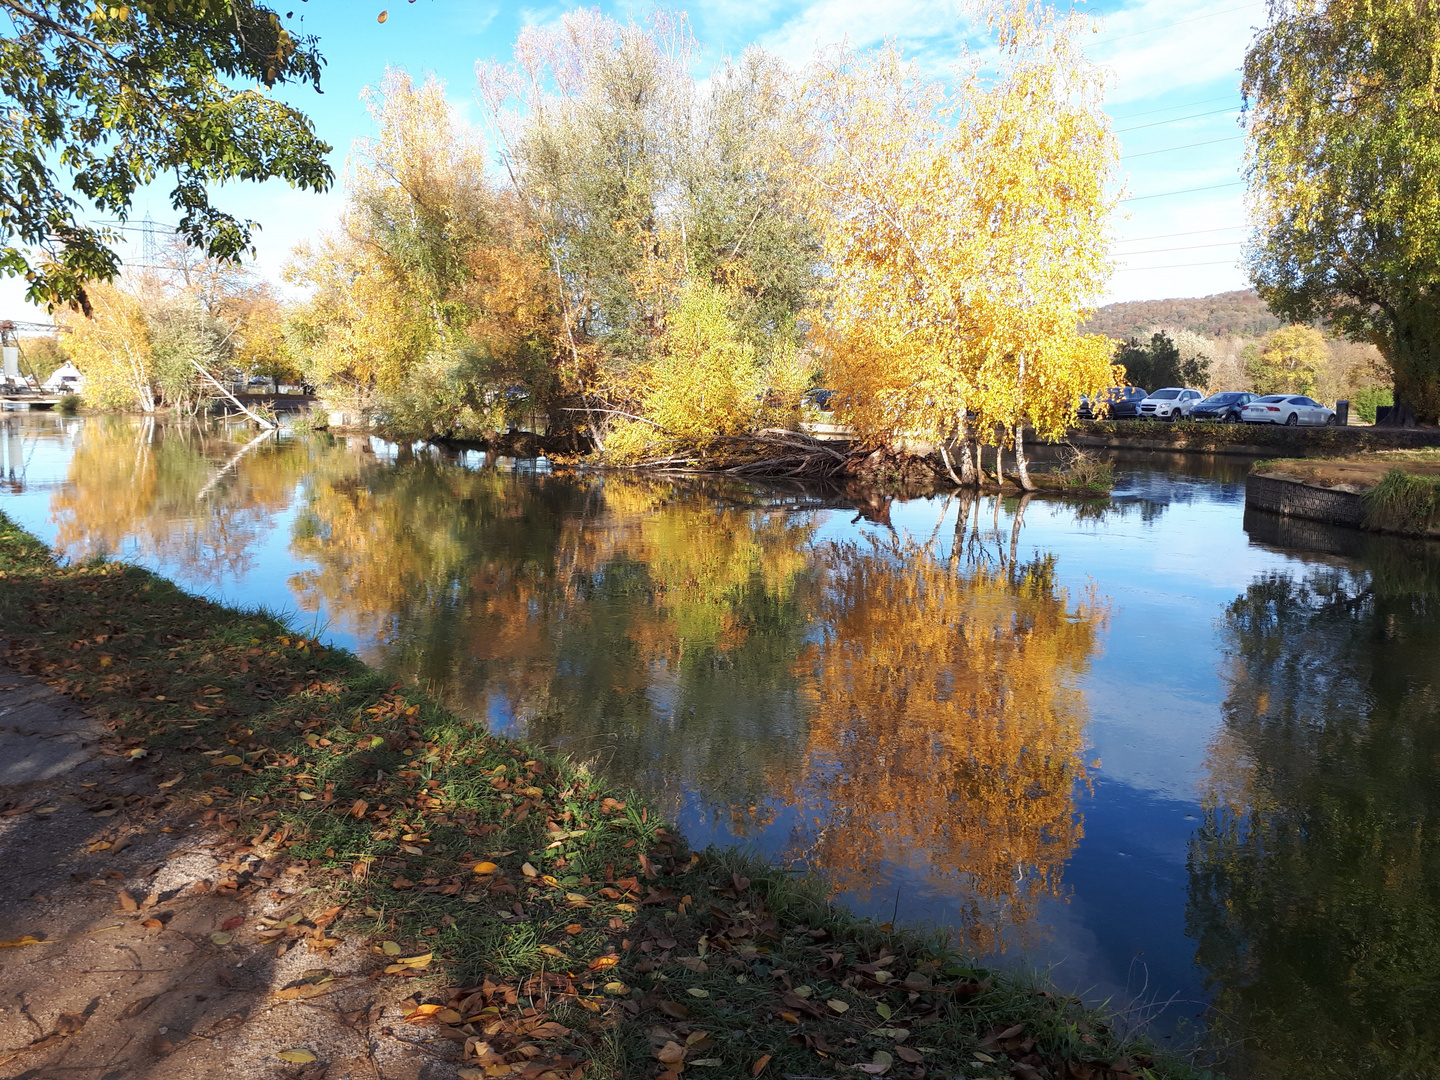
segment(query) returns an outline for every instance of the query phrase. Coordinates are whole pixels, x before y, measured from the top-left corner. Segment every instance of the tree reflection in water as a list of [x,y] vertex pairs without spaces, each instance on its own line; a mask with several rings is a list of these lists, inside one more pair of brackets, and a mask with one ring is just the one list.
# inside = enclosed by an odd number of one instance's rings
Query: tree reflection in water
[[1074,791],[1087,778],[1082,753],[1087,713],[1077,683],[1097,648],[1106,612],[1093,596],[1072,597],[1056,584],[1053,557],[1016,560],[1024,506],[962,503],[950,551],[884,533],[876,542],[821,542],[820,529],[851,517],[810,512],[844,500],[747,488],[712,480],[514,473],[502,468],[463,468],[401,447],[393,461],[327,439],[268,441],[252,448],[203,430],[124,421],[87,423],[68,486],[53,504],[63,544],[73,557],[137,544],[149,557],[193,575],[253,569],[257,541],[280,511],[294,508],[289,584],[301,610],[320,612],[371,661],[435,691],[479,721],[516,726],[537,742],[592,760],[612,777],[666,797],[668,813],[703,813],[724,834],[751,838],[774,826],[778,813],[806,824],[766,839],[826,874],[838,890],[864,894],[887,863],[920,872],[931,891],[958,901],[968,944],[996,948],[1006,930],[1032,920],[1038,899],[1059,892],[1062,869],[1082,832]]
[[192,421],[163,422],[156,419],[106,416],[86,419],[69,466],[68,483],[55,494],[50,508],[57,526],[56,547],[69,559],[84,559],[133,549],[140,558],[170,564],[189,577],[204,578],[219,574],[237,576],[253,569],[255,543],[273,526],[275,515],[289,504],[296,484],[311,465],[313,445],[299,440],[256,439],[253,427],[226,430]]
[[1266,573],[1229,606],[1223,624],[1230,657],[1223,730],[1212,748],[1204,823],[1191,842],[1189,931],[1198,941],[1198,960],[1214,984],[1217,1023],[1236,1040],[1234,1075],[1261,1077],[1418,1077],[1435,1075],[1440,1053],[1440,555],[1435,548],[1350,534],[1351,559],[1331,559],[1299,576]]
[[842,890],[865,896],[876,882],[875,866],[901,859],[920,869],[931,888],[960,900],[959,929],[972,949],[997,950],[1033,919],[1038,900],[1058,892],[1065,863],[1083,832],[1074,794],[1087,775],[1082,755],[1087,708],[1078,684],[1098,646],[1107,611],[1093,594],[1074,598],[1056,584],[1053,555],[1018,564],[1014,559],[966,560],[958,543],[950,558],[939,558],[927,545],[894,540],[829,544],[817,554],[826,579],[816,611],[816,637],[797,667],[810,708],[809,743],[796,795],[807,823],[796,836],[797,850]]

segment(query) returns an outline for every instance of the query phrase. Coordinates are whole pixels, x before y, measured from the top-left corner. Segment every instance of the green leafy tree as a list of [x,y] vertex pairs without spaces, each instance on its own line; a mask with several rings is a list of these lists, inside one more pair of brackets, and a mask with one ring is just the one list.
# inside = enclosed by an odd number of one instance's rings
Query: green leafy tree
[[1173,386],[1208,386],[1210,358],[1199,354],[1183,359],[1181,351],[1173,339],[1163,330],[1153,333],[1150,343],[1144,344],[1133,338],[1117,346],[1114,363],[1125,368],[1127,383],[1151,390]]
[[1256,391],[1263,394],[1314,394],[1328,355],[1323,335],[1313,327],[1297,325],[1282,328],[1269,333],[1254,351],[1247,350],[1246,369]]
[[169,199],[180,217],[178,230],[190,244],[222,259],[236,259],[251,246],[252,225],[210,204],[209,184],[280,177],[301,188],[324,191],[333,177],[325,158],[329,150],[302,112],[271,97],[263,89],[287,83],[319,84],[322,61],[314,37],[295,36],[283,28],[281,14],[252,0],[142,0],[111,7],[84,0],[0,0],[6,24],[0,42],[0,273],[27,278],[29,300],[47,306],[71,304],[90,314],[86,282],[113,279],[120,266],[115,230],[83,220],[93,212],[127,218],[136,189],[166,173],[175,176]]
[[1269,25],[1258,35],[1246,56],[1243,87],[1248,103],[1248,171],[1257,225],[1250,265],[1251,280],[1274,312],[1293,322],[1324,321],[1353,340],[1373,342],[1393,371],[1397,423],[1440,421],[1440,108],[1440,19],[1431,0],[1275,0]]

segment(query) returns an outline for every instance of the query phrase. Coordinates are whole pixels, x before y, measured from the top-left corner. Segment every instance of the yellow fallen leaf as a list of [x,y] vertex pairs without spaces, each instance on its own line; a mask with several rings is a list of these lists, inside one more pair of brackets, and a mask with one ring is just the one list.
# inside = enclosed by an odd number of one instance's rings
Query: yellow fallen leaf
[[410,1014],[405,1017],[407,1022],[421,1022],[432,1018],[442,1011],[443,1007],[437,1004],[421,1004]]
[[388,956],[399,956],[403,950],[397,942],[387,940],[382,943],[380,948],[383,953]]
[[113,846],[111,842],[101,841],[92,844],[88,846],[87,850],[92,853],[104,851],[109,849]]
[[209,935],[210,940],[217,945],[225,945],[230,943],[232,939],[232,934],[224,931],[216,931]]
[[687,988],[687,993],[691,996],[698,998],[705,998],[709,996],[708,991],[702,988],[693,987],[691,988]]
[[499,869],[496,863],[486,861],[482,861],[474,866],[474,873],[478,875],[492,875]]
[[989,1063],[993,1063],[995,1059],[986,1053],[979,1051],[973,1051],[973,1057],[978,1061],[989,1064]]
[[543,875],[541,879],[543,883],[552,888],[558,888],[560,884],[559,880],[551,875]]
[[849,1010],[849,1004],[841,1000],[835,999],[827,1000],[828,1007],[836,1013],[843,1013]]
[[612,981],[604,984],[603,989],[606,993],[613,995],[624,995],[629,993],[629,987],[621,981]]
[[0,948],[7,947],[18,947],[43,943],[43,941],[30,935],[26,935],[15,939],[0,942]]
[[[242,764],[242,759],[238,755],[230,754],[216,759],[216,763],[231,766],[236,766]],[[313,1057],[308,1060],[315,1060]]]
[[306,791],[301,791],[297,794],[301,800],[306,801],[314,800],[316,796],[314,793]]
[[308,1049],[302,1048],[293,1048],[278,1052],[276,1056],[285,1061],[296,1064],[306,1064],[317,1061],[317,1055]]
[[562,958],[564,957],[564,953],[558,948],[549,944],[540,946],[540,951],[549,955]]
[[434,953],[428,952],[408,957],[401,957],[398,961],[398,963],[414,967],[423,967],[428,965],[431,961]]

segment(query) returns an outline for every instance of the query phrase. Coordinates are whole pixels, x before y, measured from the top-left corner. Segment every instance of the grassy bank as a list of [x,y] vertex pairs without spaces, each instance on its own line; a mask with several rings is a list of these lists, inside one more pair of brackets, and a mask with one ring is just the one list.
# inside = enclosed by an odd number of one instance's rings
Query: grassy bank
[[[1182,1064],[1155,1060],[1146,1045],[1120,1040],[1104,1016],[1015,976],[987,971],[920,934],[865,922],[827,903],[814,884],[735,853],[692,853],[635,793],[615,790],[580,766],[503,739],[268,616],[229,609],[189,595],[144,569],[109,562],[59,567],[41,544],[0,514],[0,605],[11,664],[50,683],[104,720],[112,753],[162,759],[168,787],[205,819],[235,834],[275,877],[294,869],[320,879],[335,908],[329,917],[259,929],[260,941],[324,952],[343,940],[362,939],[372,950],[375,979],[407,980],[416,1004],[412,1016],[466,1047],[465,1077],[834,1076],[1106,1078],[1196,1076]],[[216,887],[243,888],[251,869]]]
[[1370,530],[1417,536],[1440,535],[1440,449],[1419,449],[1355,454],[1323,459],[1304,458],[1270,459],[1256,462],[1252,470],[1258,474],[1273,475],[1315,486],[1343,490],[1360,495],[1364,506],[1363,527]]

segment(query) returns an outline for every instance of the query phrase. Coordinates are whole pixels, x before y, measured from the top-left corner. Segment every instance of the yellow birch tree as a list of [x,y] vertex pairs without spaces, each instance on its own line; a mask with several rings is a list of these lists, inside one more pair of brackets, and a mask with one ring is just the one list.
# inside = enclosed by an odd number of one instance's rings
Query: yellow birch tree
[[841,51],[823,64],[809,87],[819,135],[802,160],[832,277],[816,326],[843,417],[873,444],[927,438],[943,448],[960,445],[960,483],[975,482],[972,443],[1014,441],[1023,485],[1030,488],[1020,438],[1027,421],[1043,438],[1061,435],[1081,395],[1096,393],[1115,382],[1106,339],[1077,331],[1089,302],[1099,294],[1109,270],[1103,229],[1114,204],[1115,142],[1101,108],[1103,77],[1080,50],[1084,20],[1019,0],[981,8],[998,46],[1000,75],[990,83],[981,78],[976,57],[966,56],[950,90],[921,76],[892,48],[862,59]]

